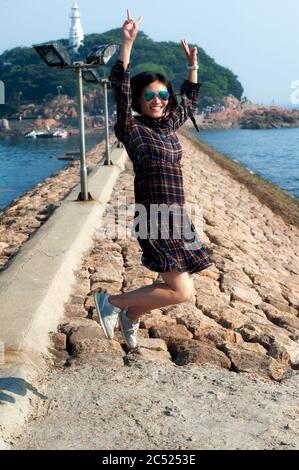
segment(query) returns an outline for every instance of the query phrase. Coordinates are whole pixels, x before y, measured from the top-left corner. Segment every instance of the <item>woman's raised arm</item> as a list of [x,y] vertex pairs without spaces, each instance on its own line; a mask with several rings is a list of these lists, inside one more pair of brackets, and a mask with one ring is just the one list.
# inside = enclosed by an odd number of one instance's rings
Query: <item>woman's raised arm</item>
[[199,90],[201,85],[198,81],[198,76],[197,72],[198,68],[197,53],[197,47],[189,47],[188,43],[184,38],[181,42],[188,61],[187,68],[188,66],[188,79],[184,81],[184,82],[181,88],[181,102],[177,109],[172,113],[173,126],[174,130],[178,129],[190,117],[196,129],[198,129],[194,116],[193,116],[197,109],[199,94]]
[[110,80],[117,104],[117,121],[115,127],[115,133],[118,139],[126,145],[129,141],[131,121],[132,117],[131,102],[130,70],[129,63],[131,50],[138,31],[138,26],[143,18],[139,18],[136,22],[131,18],[130,10],[127,10],[128,18],[124,23],[122,30],[122,44],[119,59],[121,62],[117,61],[115,65],[111,68]]
[[195,47],[189,47],[188,43],[184,38],[181,42],[186,55],[187,56],[189,73],[188,74],[188,79],[190,82],[197,83],[198,81],[198,72],[197,74],[198,67],[197,52],[197,48]]
[[122,43],[120,51],[119,59],[123,62],[124,69],[126,70],[128,65],[130,61],[130,57],[133,44],[137,36],[139,26],[142,20],[142,16],[135,21],[133,20],[131,15],[130,10],[127,10],[127,19],[124,23],[122,29]]

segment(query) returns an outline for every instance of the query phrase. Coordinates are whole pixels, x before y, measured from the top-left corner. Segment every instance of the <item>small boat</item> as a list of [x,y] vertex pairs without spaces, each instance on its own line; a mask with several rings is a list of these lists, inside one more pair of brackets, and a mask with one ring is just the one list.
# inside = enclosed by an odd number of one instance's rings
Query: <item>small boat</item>
[[45,131],[38,131],[34,130],[30,132],[29,131],[26,135],[25,133],[25,138],[34,138],[34,139],[39,137],[43,137],[47,136],[47,132]]
[[53,132],[52,137],[67,138],[68,136],[68,131],[61,129],[59,130],[57,130]]
[[32,131],[25,134],[25,138],[55,138],[67,138],[69,134],[67,130],[61,129],[51,130],[32,130]]

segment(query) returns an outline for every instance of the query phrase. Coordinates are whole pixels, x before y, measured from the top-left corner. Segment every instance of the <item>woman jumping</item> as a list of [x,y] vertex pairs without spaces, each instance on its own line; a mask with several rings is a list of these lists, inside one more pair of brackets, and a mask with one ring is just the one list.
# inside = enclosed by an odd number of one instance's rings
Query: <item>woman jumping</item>
[[[161,73],[143,72],[130,79],[130,55],[142,17],[134,22],[128,10],[128,17],[122,28],[122,43],[119,59],[112,68],[110,79],[117,102],[117,122],[115,126],[116,137],[123,143],[134,168],[135,176],[134,185],[136,205],[142,205],[148,212],[141,229],[146,227],[146,236],[138,234],[136,238],[142,250],[142,264],[149,269],[160,274],[165,283],[154,283],[132,291],[112,296],[104,292],[95,294],[96,307],[104,332],[108,338],[113,339],[115,326],[119,322],[123,336],[129,348],[137,348],[137,336],[140,316],[154,309],[184,302],[192,296],[193,286],[190,274],[201,271],[212,264],[207,250],[198,237],[193,224],[189,221],[193,236],[191,245],[189,237],[185,237],[185,230],[189,219],[174,211],[172,223],[164,225],[150,214],[151,208],[159,206],[183,208],[185,202],[181,167],[182,149],[175,132],[190,116],[194,121],[193,114],[196,110],[200,86],[197,79],[197,48],[189,48],[187,41],[182,39],[182,45],[188,61],[188,78],[181,86],[181,102],[178,106],[172,86]],[[178,234],[178,220],[183,221]],[[153,236],[152,228],[158,236]]]

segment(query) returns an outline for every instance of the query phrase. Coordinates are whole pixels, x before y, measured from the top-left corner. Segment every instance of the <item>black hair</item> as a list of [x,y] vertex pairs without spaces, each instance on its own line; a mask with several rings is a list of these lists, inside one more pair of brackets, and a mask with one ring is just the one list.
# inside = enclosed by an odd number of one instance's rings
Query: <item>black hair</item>
[[138,102],[140,98],[142,90],[153,82],[158,81],[164,84],[170,94],[169,102],[166,109],[166,113],[170,112],[174,110],[178,107],[178,103],[171,83],[167,80],[165,76],[159,73],[151,72],[143,72],[138,74],[131,78],[130,82],[131,86],[132,98],[132,102],[131,106],[133,110],[142,115],[141,107]]

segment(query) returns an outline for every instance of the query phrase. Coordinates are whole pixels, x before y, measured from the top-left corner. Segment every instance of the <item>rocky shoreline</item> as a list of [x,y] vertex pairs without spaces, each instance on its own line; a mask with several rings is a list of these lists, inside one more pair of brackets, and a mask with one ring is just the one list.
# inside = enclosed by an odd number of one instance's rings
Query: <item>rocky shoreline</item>
[[223,110],[224,111],[204,113],[196,116],[197,125],[200,130],[217,129],[228,129],[232,128],[251,129],[268,129],[291,128],[299,128],[299,111],[295,109],[291,110],[276,106],[261,106],[252,104],[248,105],[244,105],[240,101],[233,97]]
[[[80,161],[75,161],[68,164],[63,168],[15,200],[0,212],[0,271],[5,268],[10,259],[15,256],[19,249],[29,238],[49,217],[59,204],[80,181],[79,169]],[[101,142],[90,151],[87,154],[86,160],[88,164],[97,164],[102,160],[105,149],[105,143]],[[110,139],[112,144],[114,139]]]
[[[225,99],[225,106],[221,106],[222,110],[217,112],[206,112],[204,111],[195,117],[199,130],[240,128],[243,129],[264,129],[295,128],[299,128],[299,110],[294,109],[292,110],[276,106],[262,106],[251,103],[245,104],[232,96]],[[63,103],[59,102],[55,99],[52,103],[41,112],[44,118],[32,119],[28,118],[20,121],[16,119],[9,121],[6,119],[0,119],[0,136],[21,136],[34,129],[62,127],[66,129],[73,135],[78,134],[77,121],[77,115],[74,108],[59,108]],[[103,116],[90,116],[85,118],[86,133],[91,134],[97,134],[104,130],[104,120]],[[53,119],[57,114],[60,119]]]
[[[135,239],[104,239],[95,234],[93,247],[86,255],[77,271],[77,283],[65,308],[65,319],[53,335],[53,358],[44,391],[51,400],[37,409],[25,435],[15,444],[18,449],[74,448],[129,449],[139,448],[230,449],[274,449],[299,448],[299,398],[298,390],[299,350],[299,227],[288,224],[218,164],[185,135],[180,134],[184,150],[183,169],[187,201],[203,206],[204,230],[202,240],[212,253],[214,265],[193,276],[194,297],[187,303],[156,310],[143,316],[139,336],[139,348],[129,353],[118,330],[114,342],[106,339],[96,316],[93,293],[105,289],[112,293],[129,290],[159,281],[159,276],[142,266],[140,247]],[[125,197],[128,204],[134,201],[132,162],[127,161],[125,170],[120,174],[110,201],[115,207],[120,196]],[[79,438],[76,430],[79,425],[81,432]]]

